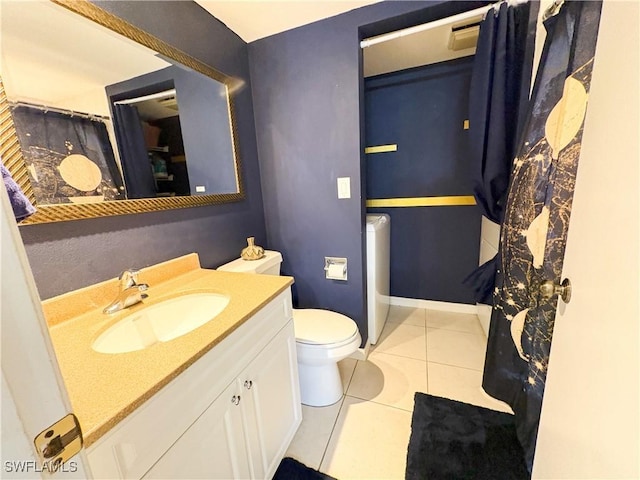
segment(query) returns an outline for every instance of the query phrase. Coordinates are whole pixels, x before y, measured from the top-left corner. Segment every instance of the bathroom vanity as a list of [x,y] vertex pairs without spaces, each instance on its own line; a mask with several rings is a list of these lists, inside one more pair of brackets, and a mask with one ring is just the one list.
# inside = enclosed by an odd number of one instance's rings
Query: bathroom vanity
[[[96,311],[96,306],[105,303],[97,299],[114,292],[113,281],[105,282],[101,291],[84,289],[43,302],[56,352],[74,410],[82,426],[89,463],[95,478],[272,478],[301,421],[301,412],[290,288],[291,278],[249,275],[200,269],[197,256],[192,255],[141,271],[140,279],[150,284],[148,301],[110,318]],[[99,335],[136,309],[142,311],[159,300],[207,290],[229,296],[229,305],[213,319],[190,332],[166,342],[158,342],[136,351],[118,354],[97,353],[90,345]],[[162,282],[161,266],[172,271]],[[89,312],[83,310],[82,303],[95,306]]]

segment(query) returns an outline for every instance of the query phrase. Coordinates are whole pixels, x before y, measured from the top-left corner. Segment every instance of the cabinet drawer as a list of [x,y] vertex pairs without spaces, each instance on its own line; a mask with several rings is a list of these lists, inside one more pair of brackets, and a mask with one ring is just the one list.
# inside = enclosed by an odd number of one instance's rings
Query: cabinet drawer
[[258,312],[161,390],[133,413],[89,448],[87,452],[94,478],[141,478],[154,464],[241,372],[292,317],[290,289],[287,289]]

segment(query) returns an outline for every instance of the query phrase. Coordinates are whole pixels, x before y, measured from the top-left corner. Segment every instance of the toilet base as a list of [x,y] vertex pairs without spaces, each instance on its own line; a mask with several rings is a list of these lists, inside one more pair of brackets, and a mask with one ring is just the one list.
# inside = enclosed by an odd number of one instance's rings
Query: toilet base
[[336,362],[332,362],[320,365],[312,365],[304,364],[299,362],[298,367],[301,398],[301,403],[305,405],[317,407],[326,406],[333,404],[340,400],[343,394],[343,389],[338,367]]

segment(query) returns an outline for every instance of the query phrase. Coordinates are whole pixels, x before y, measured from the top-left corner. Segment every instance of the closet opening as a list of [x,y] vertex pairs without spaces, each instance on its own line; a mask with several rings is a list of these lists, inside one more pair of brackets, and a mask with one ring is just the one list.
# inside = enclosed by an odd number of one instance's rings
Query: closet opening
[[475,205],[467,161],[468,109],[471,75],[480,21],[491,6],[484,6],[430,22],[363,39],[360,44],[363,52],[365,131],[365,165],[367,213],[385,213],[391,217],[391,238],[390,297],[397,298],[467,305],[470,313],[476,309],[471,292],[465,292],[460,281],[478,265],[480,242],[481,215]]
[[[474,194],[473,164],[470,155],[470,100],[477,41],[480,33],[480,24],[487,15],[496,15],[502,5],[515,6],[525,12],[525,29],[535,28],[537,10],[528,3],[507,1],[481,6],[469,2],[468,9],[430,22],[411,25],[380,35],[369,35],[361,41],[363,65],[363,130],[365,151],[362,174],[366,195],[366,214],[387,214],[390,218],[390,312],[385,329],[400,331],[418,325],[417,319],[422,318],[426,333],[428,378],[457,378],[461,382],[456,388],[464,390],[462,401],[508,411],[508,407],[484,394],[480,389],[491,307],[476,303],[475,291],[462,282],[475,270],[498,253],[499,225],[485,218]],[[526,106],[533,53],[533,37],[521,48],[526,61],[522,71],[523,87],[517,92]],[[430,381],[429,393],[450,397],[456,394],[441,382],[433,386]]]

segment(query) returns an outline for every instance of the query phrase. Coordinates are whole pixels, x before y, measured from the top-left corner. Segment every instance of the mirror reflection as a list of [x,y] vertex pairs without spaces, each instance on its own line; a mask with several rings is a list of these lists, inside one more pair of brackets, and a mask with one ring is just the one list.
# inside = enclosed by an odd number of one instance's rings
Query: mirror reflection
[[234,147],[228,90],[225,84],[191,69],[50,2],[2,2],[2,77],[34,193],[39,205],[46,205],[194,195],[233,194],[240,191]]
[[[127,195],[131,198],[143,198],[157,196],[190,195],[188,174],[175,88],[145,95],[113,102],[116,133],[122,154],[121,158],[125,159],[122,163],[127,185]],[[147,155],[149,162],[136,162],[135,158],[143,158]],[[136,147],[142,149],[138,154]]]

